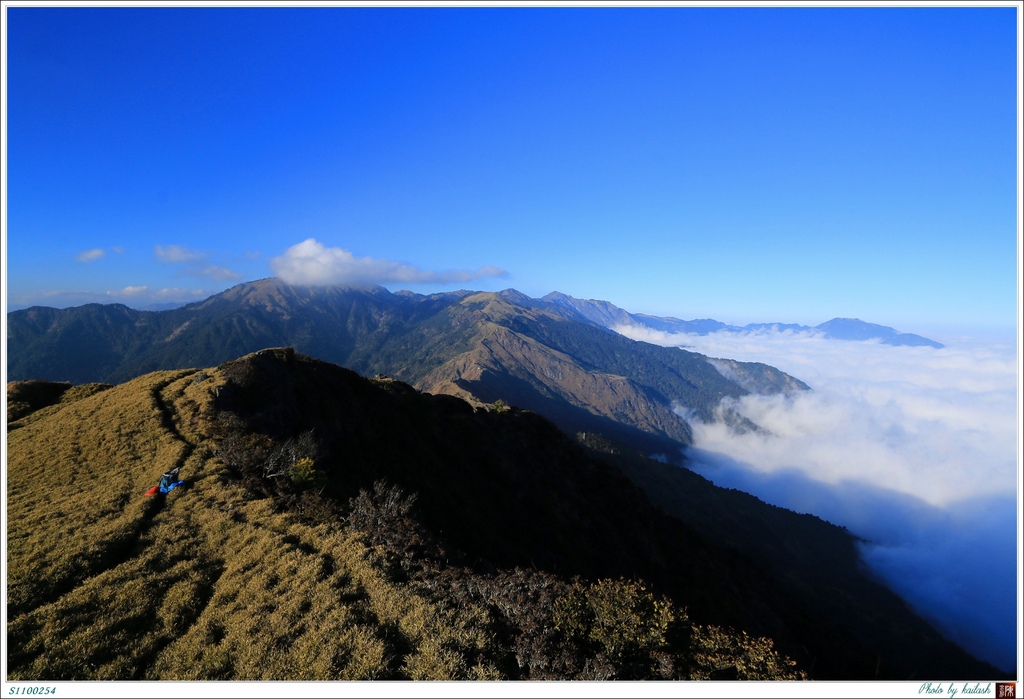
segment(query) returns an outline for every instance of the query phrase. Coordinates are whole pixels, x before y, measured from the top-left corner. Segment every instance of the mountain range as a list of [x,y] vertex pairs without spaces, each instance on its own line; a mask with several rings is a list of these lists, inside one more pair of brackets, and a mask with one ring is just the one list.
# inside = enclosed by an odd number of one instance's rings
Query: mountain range
[[[850,532],[814,517],[772,507],[749,495],[717,487],[679,464],[692,436],[685,416],[727,420],[736,430],[762,430],[739,414],[719,410],[724,398],[811,390],[798,379],[766,364],[729,360],[632,340],[612,330],[626,322],[668,326],[677,321],[629,314],[610,304],[554,294],[537,300],[514,290],[423,295],[376,288],[298,287],[267,279],[238,285],[201,302],[158,312],[95,304],[66,309],[35,307],[8,313],[8,542],[9,668],[20,679],[709,679],[880,679],[998,677],[998,672],[946,640],[864,570]],[[147,500],[139,495],[161,472],[177,465],[188,483],[165,499]]]
[[[650,459],[590,432],[570,437],[535,412],[420,392],[393,377],[371,378],[287,348],[268,348],[212,366],[151,372],[115,385],[28,381],[8,383],[7,558],[8,680],[679,679],[975,679],[1001,676],[948,641],[864,571],[851,534],[810,515],[796,514],[716,486],[685,469]],[[143,492],[174,467],[184,483],[164,496],[144,497]],[[501,297],[465,295],[472,312],[500,317]]]
[[[543,414],[569,433],[595,432],[648,453],[674,459],[691,440],[690,427],[680,414],[692,414],[706,421],[714,420],[721,400],[755,391],[766,393],[807,390],[805,383],[763,363],[731,362],[727,366],[696,353],[633,341],[607,329],[565,305],[531,298],[513,290],[498,293],[461,291],[428,296],[380,288],[298,287],[269,279],[237,285],[200,303],[160,312],[137,311],[121,305],[92,304],[66,309],[36,307],[8,313],[8,379],[119,383],[152,371],[215,365],[266,347],[290,346],[305,354],[350,368],[365,376],[387,375],[430,393],[452,395],[483,404],[499,401]],[[744,418],[728,411],[725,416],[740,429],[756,429]]]
[[826,339],[854,341],[877,341],[883,344],[895,346],[924,346],[941,349],[943,344],[916,334],[900,332],[890,327],[849,318],[835,318],[815,326],[787,323],[753,323],[742,326],[729,325],[713,319],[683,320],[671,317],[660,317],[638,313],[630,313],[606,301],[578,299],[559,292],[553,292],[540,299],[544,302],[558,305],[571,310],[599,325],[612,329],[630,327],[639,327],[669,333],[705,335],[717,332],[813,332]]

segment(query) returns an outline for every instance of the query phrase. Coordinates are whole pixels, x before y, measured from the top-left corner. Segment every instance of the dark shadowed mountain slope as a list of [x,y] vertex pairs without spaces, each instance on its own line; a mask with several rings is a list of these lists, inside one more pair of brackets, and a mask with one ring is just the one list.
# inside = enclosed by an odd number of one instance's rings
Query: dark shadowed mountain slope
[[[694,497],[691,523],[664,513],[612,463],[580,446],[536,414],[508,408],[482,409],[453,397],[423,394],[394,379],[369,380],[343,368],[281,349],[261,351],[210,369],[156,372],[116,386],[80,392],[67,401],[52,396],[8,426],[8,668],[16,679],[441,679],[791,677],[793,669],[756,638],[768,638],[813,678],[885,679],[995,677],[994,671],[945,641],[857,567],[854,541],[845,531],[818,520],[729,495],[700,478],[641,459],[636,483],[660,482],[668,502]],[[162,472],[179,465],[186,484],[163,498],[141,497]],[[741,547],[728,540],[748,528]]]
[[877,340],[884,344],[896,346],[927,346],[940,349],[942,344],[912,333],[902,333],[890,327],[862,321],[858,319],[836,318],[813,327],[804,325],[787,323],[753,323],[742,326],[729,325],[713,319],[683,320],[671,317],[662,317],[627,312],[605,301],[577,299],[559,292],[553,292],[543,297],[542,301],[573,312],[601,326],[610,328],[636,326],[647,328],[663,332],[702,335],[723,331],[737,332],[776,331],[816,331],[828,339],[855,341]]
[[429,392],[450,394],[486,403],[501,401],[539,412],[569,431],[598,431],[650,453],[676,454],[690,439],[689,427],[679,414],[693,414],[709,421],[722,398],[743,395],[752,385],[765,392],[806,389],[804,384],[767,365],[734,362],[726,376],[702,355],[629,340],[556,305],[530,298],[511,290],[501,294],[458,292],[428,296],[407,293],[393,294],[382,288],[294,287],[269,279],[238,285],[203,302],[164,312],[133,311],[125,307],[93,305],[64,310],[33,308],[8,314],[8,373],[12,380],[42,379],[77,382],[120,382],[149,371],[212,365],[266,346],[292,346],[306,354],[349,367],[364,375],[386,374]]

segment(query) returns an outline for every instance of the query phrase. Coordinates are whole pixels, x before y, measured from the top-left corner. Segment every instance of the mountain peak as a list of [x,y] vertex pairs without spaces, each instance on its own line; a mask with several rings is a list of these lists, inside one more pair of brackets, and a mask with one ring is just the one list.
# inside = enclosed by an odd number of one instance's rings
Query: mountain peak
[[634,324],[629,313],[607,301],[588,299],[578,299],[563,293],[555,291],[544,296],[541,300],[559,307],[571,310],[589,321],[608,328],[612,328],[618,325],[630,325]]
[[856,318],[845,318],[837,317],[813,328],[824,333],[825,338],[857,341],[878,340],[885,344],[897,346],[926,346],[938,349],[944,348],[942,344],[916,334],[899,332],[893,328],[873,323],[866,322]]

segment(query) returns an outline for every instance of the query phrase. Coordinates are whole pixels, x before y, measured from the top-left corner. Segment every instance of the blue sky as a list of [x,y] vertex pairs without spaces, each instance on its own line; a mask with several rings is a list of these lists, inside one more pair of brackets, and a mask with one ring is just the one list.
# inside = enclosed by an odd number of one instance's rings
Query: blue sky
[[8,309],[34,305],[66,306],[98,301],[136,306],[197,300],[243,281],[279,274],[293,281],[381,283],[393,290],[517,289],[536,297],[556,289],[577,297],[606,299],[630,311],[740,323],[777,321],[816,324],[836,316],[857,317],[915,333],[945,325],[1014,327],[1018,315],[1016,7],[632,7],[316,8],[20,7],[6,7],[7,129],[6,291]]

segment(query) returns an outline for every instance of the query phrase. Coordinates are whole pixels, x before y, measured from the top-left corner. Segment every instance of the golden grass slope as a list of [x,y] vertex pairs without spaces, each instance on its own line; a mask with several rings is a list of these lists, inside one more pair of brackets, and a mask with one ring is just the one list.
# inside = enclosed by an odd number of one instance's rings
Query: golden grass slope
[[[8,680],[322,680],[392,678],[470,679],[496,677],[495,668],[468,660],[486,641],[477,609],[443,610],[389,581],[357,536],[334,524],[312,526],[276,510],[271,499],[254,500],[228,472],[204,434],[213,410],[211,398],[224,381],[216,369],[157,372],[100,392],[38,410],[9,425],[7,506]],[[163,497],[144,497],[144,492],[175,465],[187,484]]]

